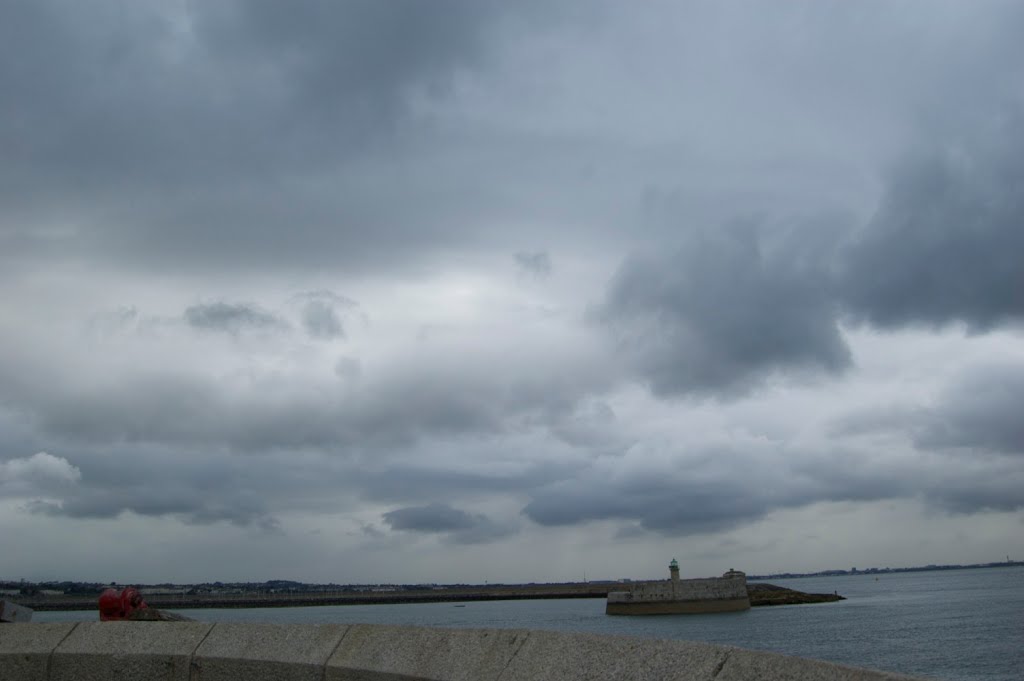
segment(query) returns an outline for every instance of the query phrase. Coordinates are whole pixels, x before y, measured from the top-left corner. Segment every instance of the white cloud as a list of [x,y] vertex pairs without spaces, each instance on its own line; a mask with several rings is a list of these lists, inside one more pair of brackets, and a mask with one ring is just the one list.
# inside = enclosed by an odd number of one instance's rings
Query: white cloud
[[80,469],[72,464],[65,458],[52,455],[46,452],[38,452],[29,457],[11,459],[5,462],[0,462],[0,490],[9,490],[8,493],[20,491],[44,491],[63,488],[79,482],[82,477]]

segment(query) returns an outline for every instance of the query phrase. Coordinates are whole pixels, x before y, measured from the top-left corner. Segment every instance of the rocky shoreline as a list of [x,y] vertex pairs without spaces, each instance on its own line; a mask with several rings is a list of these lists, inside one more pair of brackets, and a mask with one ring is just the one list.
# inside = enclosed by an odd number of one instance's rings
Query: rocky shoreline
[[748,594],[752,607],[765,606],[805,604],[835,602],[846,599],[836,593],[826,594],[806,593],[770,584],[754,583],[747,585]]

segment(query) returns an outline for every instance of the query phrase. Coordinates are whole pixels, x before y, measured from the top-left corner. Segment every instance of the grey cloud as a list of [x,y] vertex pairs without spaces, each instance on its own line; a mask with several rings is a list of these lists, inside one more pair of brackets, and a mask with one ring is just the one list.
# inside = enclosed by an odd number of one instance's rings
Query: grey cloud
[[282,509],[282,502],[297,489],[304,487],[316,493],[323,490],[312,481],[301,479],[288,469],[270,478],[252,467],[251,463],[214,450],[197,453],[193,448],[173,452],[164,447],[129,445],[111,443],[98,449],[79,446],[73,460],[80,475],[75,485],[52,490],[45,497],[29,501],[22,507],[29,513],[80,519],[112,519],[127,513],[153,517],[172,516],[187,524],[206,525],[225,522],[241,527],[255,527],[264,531],[277,531],[279,523],[272,511]]
[[342,356],[336,361],[334,369],[336,375],[347,380],[354,380],[359,378],[362,373],[362,365],[359,359],[354,357]]
[[202,330],[225,331],[236,333],[247,329],[256,330],[280,330],[288,327],[287,322],[253,305],[218,302],[190,306],[185,310],[184,317],[187,323],[194,328]]
[[1024,229],[1024,146],[1024,113],[1017,107],[1003,107],[996,123],[908,155],[893,172],[876,214],[858,230],[841,218],[786,228],[764,222],[717,229],[688,230],[682,248],[668,255],[634,256],[626,260],[610,283],[595,317],[610,330],[627,362],[658,394],[695,393],[726,395],[746,391],[771,372],[823,371],[835,374],[851,366],[851,357],[837,325],[843,318],[884,329],[964,323],[974,333],[1024,321]]
[[[0,281],[0,493],[36,514],[74,518],[162,517],[275,531],[322,514],[352,522],[350,536],[386,503],[389,545],[408,532],[451,543],[488,541],[517,530],[496,508],[523,507],[523,516],[548,527],[607,521],[646,533],[687,536],[738,527],[776,511],[829,500],[922,499],[933,508],[959,513],[1020,508],[1021,433],[1012,407],[1024,394],[1013,367],[977,373],[928,406],[860,416],[823,435],[805,386],[758,396],[756,387],[794,376],[839,377],[855,370],[840,325],[863,323],[865,331],[962,323],[977,333],[1020,322],[1022,126],[1012,112],[1020,98],[1021,9],[1005,4],[823,7],[795,12],[666,3],[642,9],[609,3],[416,2],[228,0],[216,3],[14,0],[0,3]],[[359,327],[361,307],[327,290],[309,290],[276,307],[216,300],[181,310],[195,290],[263,297],[326,284],[380,305],[380,328]],[[751,413],[806,441],[752,454],[732,441]],[[874,171],[913,146],[918,149],[892,171],[874,218],[811,220],[783,217],[870,211],[878,191]],[[912,359],[908,389],[920,390],[921,363],[959,349],[936,336],[934,356]],[[23,460],[44,449],[65,462],[46,475]],[[530,292],[506,286],[513,267],[524,279],[552,275],[559,274]],[[81,337],[74,334],[88,311],[123,302],[140,304],[93,318]],[[828,399],[845,400],[877,378],[867,371]],[[656,401],[678,396],[745,397],[739,404]],[[668,444],[656,457],[634,454],[662,437]],[[166,302],[176,306],[173,320],[145,311]],[[652,388],[653,396],[623,380],[623,368]],[[886,436],[866,445],[855,439],[881,428]],[[595,302],[586,331],[578,323],[586,303]],[[413,344],[411,327],[421,324],[432,333]],[[767,216],[734,226],[735,215]],[[705,453],[704,437],[726,451]]]
[[881,435],[906,439],[918,449],[927,452],[955,452],[980,457],[996,454],[1024,455],[1024,427],[1020,419],[1020,406],[1024,400],[1024,365],[1017,363],[975,365],[963,371],[944,386],[933,404],[892,404],[855,410],[833,421],[828,428],[830,436],[851,437]]
[[1013,511],[1024,507],[1024,492],[1021,483],[1024,472],[1015,463],[997,460],[969,466],[953,457],[943,458],[936,467],[903,456],[880,461],[868,452],[849,449],[824,455],[797,450],[738,455],[723,450],[696,461],[683,457],[673,464],[660,463],[621,470],[591,469],[580,472],[576,478],[538,487],[531,492],[531,500],[523,509],[524,516],[544,526],[573,526],[599,521],[618,521],[624,537],[644,531],[670,536],[687,536],[726,531],[759,520],[772,511],[800,508],[819,502],[861,502],[888,499],[923,499],[932,509],[965,514],[994,510]]
[[474,62],[483,46],[482,28],[501,7],[492,1],[469,3],[445,0],[427,5],[407,0],[384,4],[366,0],[345,3],[299,2],[284,6],[271,1],[259,0],[255,2],[231,2],[204,9],[199,25],[201,38],[217,54],[229,62],[257,62],[280,72],[282,85],[297,108],[320,117],[343,115],[372,117],[394,113],[404,92],[411,87],[446,88],[453,67]]
[[618,482],[597,481],[592,479],[562,483],[537,491],[522,512],[536,523],[549,526],[577,525],[600,520],[636,521],[644,529],[670,535],[697,534],[725,530],[761,517],[771,508],[764,497],[748,489],[746,485],[723,478],[710,482],[696,483],[676,478],[656,479],[652,477]]
[[827,426],[828,434],[833,437],[853,437],[872,434],[904,432],[908,425],[915,422],[919,417],[919,410],[900,404],[888,404],[881,406],[874,406],[855,410],[832,420]]
[[987,366],[974,369],[961,376],[948,387],[937,405],[920,413],[917,420],[918,425],[915,444],[924,449],[963,448],[979,451],[1024,455],[1024,422],[1021,418],[1021,406],[1024,402],[1024,365]]
[[575,468],[567,464],[549,462],[543,464],[523,465],[517,471],[502,473],[482,473],[439,466],[413,465],[391,466],[384,469],[355,471],[351,477],[351,483],[364,499],[394,503],[407,502],[418,502],[425,503],[438,498],[464,498],[468,496],[483,496],[508,493],[521,493],[573,475]]
[[974,331],[984,331],[998,325],[1024,319],[1024,219],[1024,112],[1014,109],[1002,112],[998,126],[980,118],[969,136],[960,135],[943,145],[910,156],[896,170],[876,215],[856,234],[840,260],[839,292],[852,317],[886,329],[910,325],[939,326],[960,321]]
[[827,271],[812,259],[790,258],[789,242],[769,246],[757,224],[738,224],[716,230],[699,230],[687,236],[685,246],[669,255],[628,258],[611,282],[603,302],[595,311],[595,318],[610,330],[624,356],[657,394],[701,393],[724,394],[743,392],[774,371],[815,370],[837,373],[851,366],[850,353],[838,329]]
[[495,524],[484,514],[472,514],[445,504],[434,503],[425,506],[407,507],[384,513],[382,517],[384,522],[394,530],[431,534],[447,534],[453,542],[465,544],[489,542],[509,534],[511,529]]
[[431,504],[426,506],[404,508],[382,514],[383,519],[392,529],[419,532],[434,533],[468,529],[476,524],[477,520],[474,516],[468,513],[443,504]]
[[550,276],[552,269],[552,264],[551,259],[548,253],[543,251],[529,252],[517,252],[514,256],[517,265],[521,271],[530,275],[540,278]]
[[999,472],[987,471],[981,475],[970,473],[940,480],[929,486],[922,495],[933,507],[949,513],[968,514],[990,511],[1012,512],[1024,508],[1024,473],[1018,468],[1008,468]]
[[351,314],[358,306],[356,302],[327,290],[322,290],[299,294],[294,298],[301,303],[302,324],[307,333],[314,338],[327,340],[340,338],[344,338],[346,334],[342,319],[343,315]]
[[[45,257],[54,245],[71,256],[117,261],[122,257],[154,267],[225,269],[273,263],[278,267],[310,262],[362,264],[369,253],[379,260],[448,240],[465,230],[424,220],[421,199],[411,214],[395,207],[411,202],[416,191],[394,174],[386,158],[421,131],[409,111],[413,99],[445,97],[453,78],[482,64],[493,47],[504,16],[524,11],[501,2],[325,2],[302,0],[284,5],[263,1],[184,5],[139,1],[126,13],[118,3],[102,2],[86,8],[72,1],[4,2],[0,14],[0,89],[8,95],[0,136],[5,153],[0,175],[6,227],[0,231],[0,250],[8,258]],[[51,225],[74,225],[54,236]],[[411,201],[393,201],[403,190]]]
[[334,308],[326,302],[320,301],[311,301],[303,308],[303,325],[309,335],[315,338],[331,339],[344,337],[345,333],[340,319]]
[[185,181],[199,185],[215,176],[222,182],[231,168],[247,164],[252,177],[265,177],[274,162],[289,167],[350,153],[362,137],[383,125],[385,129],[403,112],[410,89],[442,90],[456,68],[472,66],[481,56],[486,29],[503,11],[499,3],[438,2],[426,7],[416,1],[382,4],[364,1],[337,3],[302,0],[282,6],[272,2],[232,2],[176,8],[159,3],[137,3],[131,12],[119,12],[116,3],[101,3],[89,8],[60,0],[52,2],[13,2],[4,4],[5,56],[0,76],[12,97],[12,117],[23,137],[11,150],[28,170],[56,171],[54,180],[71,179],[89,169],[97,179],[134,183],[133,170],[148,181],[160,178],[170,189]]
[[236,496],[228,494],[220,500],[201,499],[183,488],[161,488],[155,486],[144,489],[134,489],[127,492],[109,489],[93,489],[86,493],[70,494],[61,502],[33,500],[23,506],[27,512],[57,517],[88,519],[114,519],[127,512],[145,516],[174,516],[186,524],[207,525],[219,522],[227,522],[242,527],[255,526],[265,531],[277,531],[280,527],[279,520],[268,514],[265,507],[259,504],[242,504]]
[[[60,495],[73,491],[81,478],[81,470],[70,463],[67,459],[44,452],[37,452],[31,456],[13,458],[5,461],[0,458],[0,498],[29,498],[39,495]],[[2,449],[2,440],[0,440],[0,449]]]
[[[593,371],[592,361],[578,352],[571,359],[556,353],[539,362],[500,364],[488,351],[459,356],[441,351],[428,352],[363,375],[358,381],[340,380],[328,368],[319,380],[258,372],[235,376],[228,383],[202,371],[166,367],[155,362],[152,367],[132,366],[109,381],[75,377],[64,363],[53,364],[49,357],[22,361],[12,354],[0,359],[0,404],[13,404],[40,436],[65,442],[167,444],[185,447],[223,447],[234,451],[253,452],[298,448],[337,452],[362,451],[373,447],[382,452],[399,451],[422,440],[510,432],[527,424],[545,425],[560,414],[570,413],[582,395],[606,385],[607,376]],[[229,323],[238,319],[230,309]],[[343,364],[343,374],[354,366]]]

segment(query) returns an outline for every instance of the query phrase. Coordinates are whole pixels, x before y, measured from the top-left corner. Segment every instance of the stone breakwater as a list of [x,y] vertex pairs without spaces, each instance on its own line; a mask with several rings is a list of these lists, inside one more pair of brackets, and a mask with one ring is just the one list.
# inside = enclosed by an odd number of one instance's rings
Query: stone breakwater
[[670,580],[634,584],[627,590],[610,592],[607,597],[606,614],[613,615],[691,614],[742,611],[751,608],[744,572],[731,570],[718,578],[679,579],[678,564],[674,559],[670,565]]
[[[606,598],[611,591],[622,590],[622,585],[596,584],[451,589],[440,591],[400,591],[385,593],[232,594],[228,595],[178,596],[146,595],[146,601],[151,607],[173,610],[215,608],[313,607],[318,606],[490,601],[505,600],[586,599]],[[809,594],[765,584],[748,584],[748,591],[751,606],[828,602],[842,600],[841,596],[830,594]],[[57,611],[96,610],[98,594],[77,597],[60,596],[20,598],[18,603],[37,611]]]
[[837,593],[827,594],[807,593],[765,583],[747,584],[748,596],[752,607],[782,605],[825,603],[840,601],[846,599]]
[[489,681],[602,680],[727,681],[790,679],[804,681],[896,681],[910,677],[825,662],[709,644],[528,630],[451,629],[372,625],[299,625],[136,622],[0,624],[0,677],[5,681],[75,681],[145,679],[155,681],[260,681],[265,680],[356,681]]
[[[595,584],[571,584],[455,587],[438,590],[401,590],[385,592],[337,592],[212,594],[194,595],[145,595],[146,602],[152,607],[164,609],[232,608],[297,607],[414,603],[467,602],[503,600],[529,600],[591,598],[606,598],[611,585],[599,583]],[[98,593],[94,595],[20,598],[19,603],[38,611],[96,610]]]

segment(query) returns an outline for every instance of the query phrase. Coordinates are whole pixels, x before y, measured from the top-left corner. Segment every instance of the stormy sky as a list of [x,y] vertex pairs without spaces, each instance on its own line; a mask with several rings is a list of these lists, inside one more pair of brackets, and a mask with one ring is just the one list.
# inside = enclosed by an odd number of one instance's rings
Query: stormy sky
[[661,577],[673,556],[685,575],[990,561],[1024,557],[1024,44],[1024,7],[1015,2],[675,2],[323,1],[5,0],[0,15],[0,578],[165,581],[294,579],[327,582],[494,582]]

